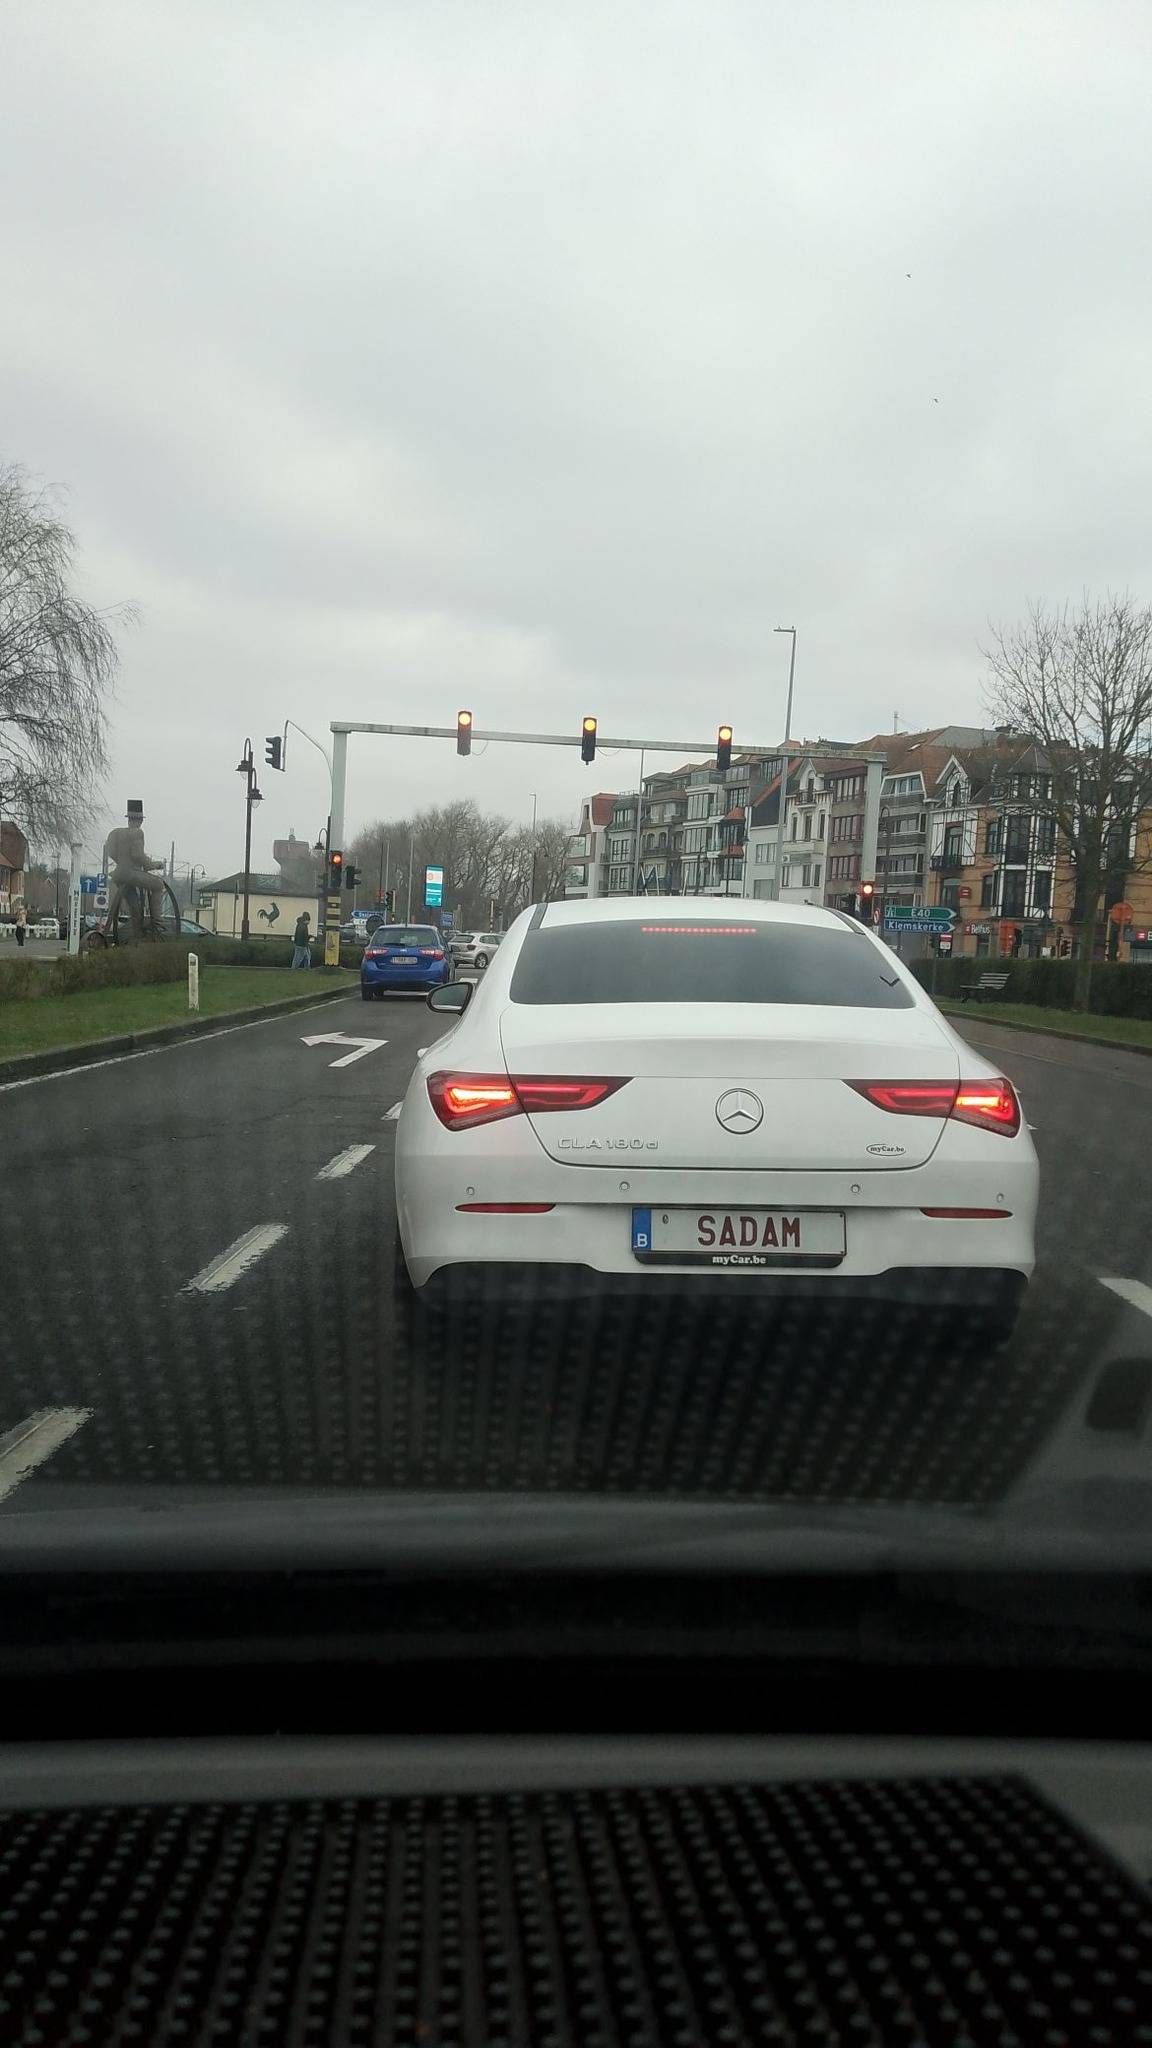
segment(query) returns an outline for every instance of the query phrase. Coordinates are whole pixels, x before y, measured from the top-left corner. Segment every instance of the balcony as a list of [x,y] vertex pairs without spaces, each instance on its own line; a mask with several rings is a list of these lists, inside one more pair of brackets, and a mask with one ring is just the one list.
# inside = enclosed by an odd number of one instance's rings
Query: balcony
[[933,872],[944,875],[961,873],[966,863],[960,851],[937,854],[931,857],[930,865]]

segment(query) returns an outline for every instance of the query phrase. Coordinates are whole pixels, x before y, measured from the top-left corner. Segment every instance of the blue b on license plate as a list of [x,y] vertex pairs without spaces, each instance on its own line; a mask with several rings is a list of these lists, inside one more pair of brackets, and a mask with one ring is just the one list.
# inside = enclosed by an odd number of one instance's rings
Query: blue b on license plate
[[831,1210],[748,1209],[682,1206],[633,1208],[631,1246],[635,1258],[716,1268],[749,1269],[796,1262],[838,1263],[845,1255],[845,1213]]

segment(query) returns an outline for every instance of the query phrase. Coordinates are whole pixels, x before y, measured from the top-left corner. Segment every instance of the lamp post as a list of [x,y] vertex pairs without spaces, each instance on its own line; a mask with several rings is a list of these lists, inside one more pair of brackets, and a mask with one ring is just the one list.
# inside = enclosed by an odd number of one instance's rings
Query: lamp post
[[782,895],[784,830],[787,785],[790,762],[789,745],[792,716],[797,630],[793,626],[773,628],[775,634],[790,634],[791,641],[780,793],[778,811],[775,887],[775,898],[779,901]]
[[244,775],[246,780],[245,813],[245,840],[243,905],[241,931],[242,941],[250,938],[249,911],[252,813],[254,806],[263,800],[261,794],[256,785],[256,772],[251,739],[245,738],[243,753],[236,772]]

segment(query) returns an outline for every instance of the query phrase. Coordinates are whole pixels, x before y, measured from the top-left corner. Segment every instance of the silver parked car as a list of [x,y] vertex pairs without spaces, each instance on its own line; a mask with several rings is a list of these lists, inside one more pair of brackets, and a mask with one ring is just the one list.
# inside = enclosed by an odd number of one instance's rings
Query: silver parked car
[[472,966],[484,969],[500,944],[504,934],[492,932],[475,934],[459,933],[453,940],[451,946],[452,959],[455,966]]

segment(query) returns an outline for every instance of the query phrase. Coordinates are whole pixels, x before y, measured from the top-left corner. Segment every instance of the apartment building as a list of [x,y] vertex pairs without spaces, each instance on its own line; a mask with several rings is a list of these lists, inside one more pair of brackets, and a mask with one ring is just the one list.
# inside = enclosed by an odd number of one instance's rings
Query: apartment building
[[[951,907],[957,913],[952,950],[971,957],[1067,956],[1079,948],[1083,915],[1067,850],[1061,848],[1052,806],[1053,763],[1037,745],[1014,734],[988,733],[979,747],[951,752],[939,773],[930,808],[930,867],[934,888],[928,900]],[[1143,866],[1152,836],[1152,819],[1145,814],[1133,831],[1130,845],[1113,847],[1103,906],[1127,905],[1132,914],[1108,925],[1106,950],[1119,959],[1146,957],[1143,942],[1132,943],[1134,932],[1152,926],[1152,877]]]
[[564,895],[568,899],[596,897],[605,893],[606,834],[618,801],[616,794],[601,792],[584,800],[578,829],[568,842]]

